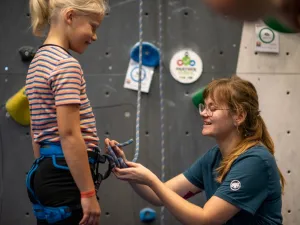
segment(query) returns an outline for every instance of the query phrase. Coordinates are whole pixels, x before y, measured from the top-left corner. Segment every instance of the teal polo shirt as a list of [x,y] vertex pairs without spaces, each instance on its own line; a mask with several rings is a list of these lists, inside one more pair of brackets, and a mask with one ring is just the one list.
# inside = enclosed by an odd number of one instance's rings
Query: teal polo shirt
[[241,209],[234,217],[227,221],[226,225],[281,225],[283,220],[281,212],[282,206],[282,200],[280,178],[275,159],[273,155],[263,146],[255,146],[249,149],[235,160],[229,172],[221,184],[216,181],[217,175],[215,171],[219,166],[222,159],[222,156],[218,146],[215,146],[200,158],[189,168],[182,174],[194,185],[205,191],[207,199],[216,196],[232,204]]

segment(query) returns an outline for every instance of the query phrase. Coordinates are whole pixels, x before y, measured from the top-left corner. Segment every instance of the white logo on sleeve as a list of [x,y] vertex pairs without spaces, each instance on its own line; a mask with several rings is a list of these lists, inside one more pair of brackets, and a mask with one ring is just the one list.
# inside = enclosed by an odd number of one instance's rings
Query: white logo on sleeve
[[233,180],[232,182],[231,180],[230,186],[231,190],[236,191],[240,189],[241,187],[241,183],[237,180]]

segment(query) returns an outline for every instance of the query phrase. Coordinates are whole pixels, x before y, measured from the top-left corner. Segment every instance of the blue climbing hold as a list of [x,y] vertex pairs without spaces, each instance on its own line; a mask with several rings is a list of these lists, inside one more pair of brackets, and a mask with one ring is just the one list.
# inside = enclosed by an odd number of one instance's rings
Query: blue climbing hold
[[153,209],[149,208],[145,208],[141,210],[140,213],[140,220],[143,222],[151,222],[155,220],[156,218],[156,213]]
[[[154,45],[148,42],[142,42],[142,65],[150,67],[155,67],[159,65],[160,56],[159,49]],[[139,43],[136,43],[132,49],[131,50],[130,56],[134,61],[139,62]]]

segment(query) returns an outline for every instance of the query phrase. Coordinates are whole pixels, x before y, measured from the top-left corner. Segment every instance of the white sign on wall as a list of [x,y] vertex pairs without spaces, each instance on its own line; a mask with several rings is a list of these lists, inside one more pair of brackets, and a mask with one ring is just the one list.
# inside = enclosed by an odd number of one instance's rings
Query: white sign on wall
[[174,79],[181,83],[186,84],[192,83],[196,81],[201,75],[203,71],[203,64],[201,58],[193,51],[189,49],[185,49],[178,52],[173,56],[170,62],[170,72]]
[[255,29],[256,33],[256,37],[255,50],[257,52],[276,53],[279,53],[279,33],[273,30],[267,26],[264,25],[256,24]]
[[[125,88],[138,91],[139,71],[139,65],[138,63],[131,59],[129,63],[129,64],[126,76],[125,78],[124,87]],[[148,93],[149,91],[153,75],[154,69],[153,67],[149,67],[142,65],[141,74],[141,92]]]

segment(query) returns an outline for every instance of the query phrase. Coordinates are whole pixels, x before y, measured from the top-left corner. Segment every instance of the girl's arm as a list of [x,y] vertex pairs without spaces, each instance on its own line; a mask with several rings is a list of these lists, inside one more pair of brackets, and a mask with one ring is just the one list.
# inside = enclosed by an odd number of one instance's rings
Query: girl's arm
[[40,145],[34,141],[34,136],[31,125],[30,126],[30,131],[32,140],[32,144],[34,156],[35,160],[36,159],[40,157]]

